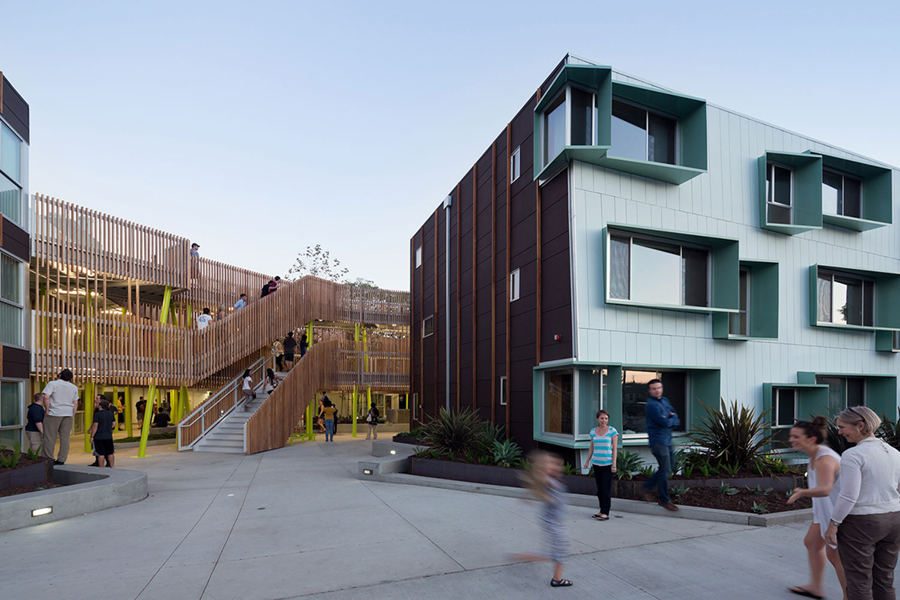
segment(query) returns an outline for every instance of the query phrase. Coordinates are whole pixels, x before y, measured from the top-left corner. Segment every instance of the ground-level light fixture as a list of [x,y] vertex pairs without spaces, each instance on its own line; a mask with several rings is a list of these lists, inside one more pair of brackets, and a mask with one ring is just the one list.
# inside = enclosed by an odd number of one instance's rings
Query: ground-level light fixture
[[396,450],[390,450],[390,454],[393,455],[397,454],[396,453]]
[[32,517],[37,517],[53,513],[52,512],[52,507],[42,507],[44,508],[33,509],[31,512]]
[[373,471],[370,469],[364,469],[363,472],[366,475],[372,475]]

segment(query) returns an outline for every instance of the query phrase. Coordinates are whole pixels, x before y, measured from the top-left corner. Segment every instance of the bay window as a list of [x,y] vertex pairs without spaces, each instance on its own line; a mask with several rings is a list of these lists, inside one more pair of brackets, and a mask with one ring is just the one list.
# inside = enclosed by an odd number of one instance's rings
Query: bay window
[[709,279],[709,249],[638,236],[611,233],[609,240],[609,294],[611,298],[650,304],[696,306],[709,307],[708,283]]
[[823,183],[822,187],[823,213],[848,217],[861,218],[862,214],[862,183],[860,179],[827,169],[823,169]]
[[676,119],[656,113],[641,107],[614,99],[612,103],[612,144],[607,154],[611,156],[676,165]]
[[875,283],[868,279],[843,273],[838,273],[825,270],[818,270],[817,300],[818,314],[817,319],[819,323],[828,323],[841,325],[874,326],[874,311]]

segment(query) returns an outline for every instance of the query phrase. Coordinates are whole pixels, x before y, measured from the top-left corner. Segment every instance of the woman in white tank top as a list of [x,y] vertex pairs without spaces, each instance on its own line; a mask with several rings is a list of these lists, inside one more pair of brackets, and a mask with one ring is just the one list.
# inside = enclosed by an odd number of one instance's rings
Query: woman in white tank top
[[811,575],[810,582],[804,586],[798,586],[787,588],[792,592],[801,596],[816,598],[824,598],[823,578],[827,559],[834,567],[846,599],[846,582],[837,547],[825,544],[825,532],[829,525],[835,503],[840,492],[840,456],[833,450],[824,444],[827,438],[827,420],[820,416],[811,421],[798,421],[790,430],[790,444],[793,450],[804,452],[809,458],[807,477],[809,488],[796,488],[788,501],[789,505],[803,497],[812,498],[813,508],[813,521],[803,541],[807,549]]

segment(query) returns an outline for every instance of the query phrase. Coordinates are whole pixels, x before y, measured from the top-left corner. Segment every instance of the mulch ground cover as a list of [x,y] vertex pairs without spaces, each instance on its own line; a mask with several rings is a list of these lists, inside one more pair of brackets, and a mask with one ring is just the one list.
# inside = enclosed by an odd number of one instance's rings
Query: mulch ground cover
[[6,497],[36,491],[61,487],[59,485],[51,483],[43,483],[45,484],[40,484],[28,486],[21,486],[0,490],[0,497]]
[[[696,487],[689,489],[674,501],[677,505],[710,508],[740,512],[752,513],[754,504],[760,505],[765,503],[764,512],[759,514],[766,514],[811,508],[813,502],[808,498],[803,498],[791,505],[787,504],[788,495],[784,492],[772,491],[764,495],[759,495],[745,488],[738,488],[737,494],[729,495],[720,493],[719,488],[713,487],[704,488]],[[630,498],[636,500],[644,500],[643,496],[638,495]],[[670,494],[673,487],[670,483]]]
[[[4,467],[0,466],[0,473],[8,472],[14,470],[30,466],[43,461],[44,460],[40,457],[34,460],[29,459],[24,452],[20,455],[19,461],[14,468]],[[10,450],[0,450],[0,454],[7,456],[10,456],[14,453]]]

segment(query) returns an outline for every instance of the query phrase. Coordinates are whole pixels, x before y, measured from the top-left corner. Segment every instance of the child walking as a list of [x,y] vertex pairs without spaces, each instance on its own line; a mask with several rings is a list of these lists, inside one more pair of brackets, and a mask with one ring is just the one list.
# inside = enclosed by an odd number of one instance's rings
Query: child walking
[[612,476],[617,470],[616,466],[617,454],[617,430],[609,424],[609,413],[601,408],[596,414],[598,426],[590,431],[591,440],[588,459],[583,466],[586,470],[589,464],[593,464],[593,470],[596,482],[599,505],[599,512],[591,516],[595,519],[605,521],[609,520],[612,491]]
[[534,451],[527,456],[531,467],[523,479],[523,483],[542,504],[538,515],[542,528],[545,545],[545,552],[541,553],[513,555],[517,560],[550,561],[555,563],[554,573],[550,585],[554,587],[565,587],[573,585],[571,581],[562,578],[565,557],[568,551],[569,541],[565,530],[564,519],[566,508],[565,498],[566,488],[562,481],[563,465],[561,458],[553,454],[541,451]]

